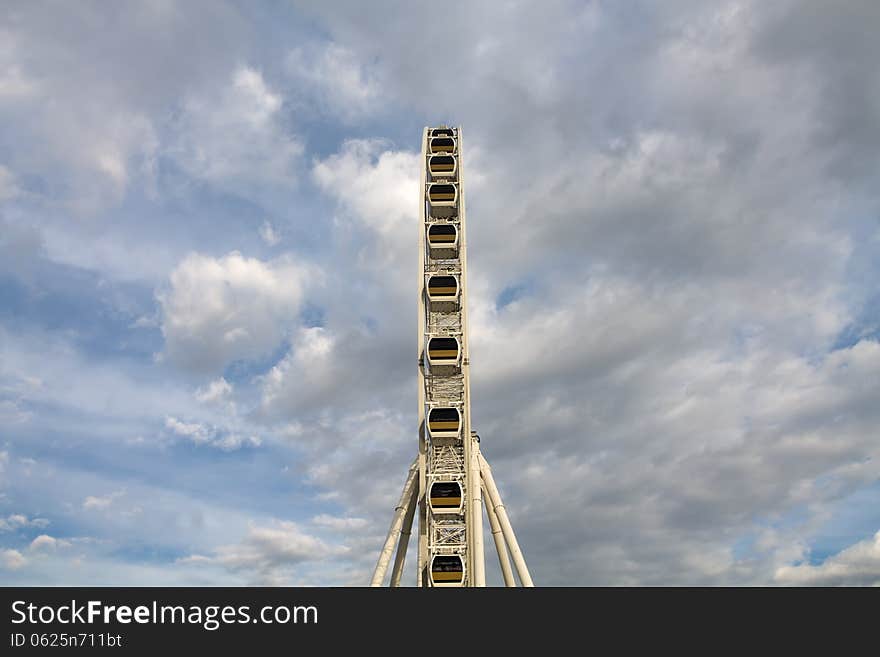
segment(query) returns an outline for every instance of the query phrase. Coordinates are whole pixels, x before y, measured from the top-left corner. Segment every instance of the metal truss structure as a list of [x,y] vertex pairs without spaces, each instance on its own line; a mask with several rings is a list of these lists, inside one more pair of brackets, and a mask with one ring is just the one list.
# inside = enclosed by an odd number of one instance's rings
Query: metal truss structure
[[506,587],[516,586],[510,562],[511,557],[521,584],[530,588],[533,584],[489,466],[480,452],[479,435],[472,429],[471,421],[467,307],[467,246],[461,128],[441,127],[425,128],[422,136],[419,241],[419,331],[418,356],[419,416],[419,452],[409,471],[392,523],[372,578],[371,586],[382,586],[396,548],[389,586],[399,587],[416,510],[419,516],[418,555],[418,587],[485,586],[482,507],[485,506]]

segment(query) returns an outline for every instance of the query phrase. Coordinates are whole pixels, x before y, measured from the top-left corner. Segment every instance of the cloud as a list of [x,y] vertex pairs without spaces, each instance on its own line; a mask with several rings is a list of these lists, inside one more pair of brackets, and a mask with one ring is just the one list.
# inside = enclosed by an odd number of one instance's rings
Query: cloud
[[384,143],[378,140],[346,140],[340,152],[316,163],[313,169],[313,177],[321,189],[337,198],[359,220],[385,236],[405,234],[404,227],[411,224],[418,215],[418,155],[410,152],[386,150]]
[[194,555],[181,560],[182,563],[215,564],[234,572],[245,572],[254,580],[266,585],[281,585],[290,582],[290,578],[296,575],[298,567],[309,562],[320,561],[345,553],[346,547],[328,545],[318,538],[306,533],[295,523],[287,521],[278,521],[269,526],[251,526],[241,543],[218,547],[212,556]]
[[266,419],[300,421],[324,417],[343,418],[347,415],[385,415],[389,398],[406,393],[401,387],[409,383],[405,369],[406,355],[400,348],[396,333],[382,334],[367,325],[336,329],[321,327],[300,328],[291,339],[289,352],[264,375],[258,379],[261,385],[260,411]]
[[21,192],[15,182],[14,176],[12,173],[7,167],[0,165],[0,201],[5,201],[15,198]]
[[213,426],[197,423],[186,423],[172,417],[166,417],[165,427],[174,434],[190,441],[197,445],[206,445],[226,451],[232,451],[247,447],[259,447],[263,442],[259,437],[252,435],[244,435],[231,431],[225,431]]
[[236,69],[228,84],[221,89],[199,95],[191,95],[184,103],[183,110],[173,127],[174,136],[167,152],[189,175],[227,188],[244,184],[291,184],[295,178],[296,165],[304,149],[284,121],[282,96],[269,88],[260,71],[247,67]]
[[[0,169],[0,197],[7,200],[23,194],[13,181],[17,178],[34,176],[36,166],[43,171],[51,168],[62,184],[61,200],[77,213],[91,213],[103,206],[121,201],[133,177],[149,177],[149,164],[155,156],[157,141],[154,125],[140,109],[120,102],[108,88],[106,80],[95,80],[88,93],[73,80],[53,69],[44,58],[48,53],[42,47],[46,24],[26,9],[17,16],[16,31],[2,29],[4,45],[0,51],[0,109],[5,121],[14,121],[17,128],[15,137],[6,143],[9,166]],[[66,52],[64,56],[75,61],[81,53],[69,49],[71,37],[53,42],[55,52]],[[63,97],[64,102],[50,102]]]
[[61,541],[51,536],[44,534],[42,534],[33,539],[29,546],[30,551],[53,551],[60,545],[65,545],[67,541]]
[[[387,68],[390,91],[423,108],[428,124],[448,112],[464,125],[466,171],[478,169],[480,185],[468,185],[469,277],[474,418],[503,487],[534,571],[554,581],[629,582],[768,582],[774,564],[810,536],[825,504],[874,480],[876,453],[869,440],[874,413],[862,389],[875,366],[876,342],[834,343],[852,322],[859,285],[846,273],[858,248],[850,212],[876,212],[876,196],[866,192],[876,167],[864,167],[846,181],[847,209],[841,208],[838,184],[827,179],[829,145],[819,146],[817,70],[791,64],[824,49],[804,47],[790,34],[794,53],[780,67],[772,36],[778,30],[790,31],[792,4],[776,12],[752,3],[720,3],[697,10],[681,3],[646,12],[638,27],[615,8],[560,3],[506,14],[500,25],[491,10],[461,5],[448,10],[464,31],[451,36],[438,27],[407,37],[424,19],[423,11],[397,12],[393,21],[357,12],[353,5],[327,10],[305,2],[336,39]],[[368,269],[379,257],[414,248],[403,196],[393,205],[343,181],[371,179],[387,145],[354,143],[316,164],[312,175],[324,191],[339,200],[344,216],[371,230],[357,272],[382,287],[382,315],[406,313],[413,297],[386,294],[397,268]],[[811,519],[786,532],[755,561],[741,560],[730,546],[760,525],[803,512]],[[328,372],[349,341],[331,324],[324,328],[334,347],[315,362],[317,372]],[[449,67],[431,72],[409,64],[425,49],[447,53]],[[877,130],[869,99],[854,92],[853,116],[866,118],[869,144]],[[827,34],[821,7],[811,5],[809,33]],[[373,398],[399,399],[391,367],[384,386]],[[517,34],[544,34],[554,39],[533,39],[528,53],[517,49]],[[349,486],[317,465],[341,497]],[[497,301],[508,287],[523,291],[511,304]],[[859,12],[830,20],[842,30]]]
[[0,531],[16,531],[23,528],[45,528],[50,524],[48,519],[42,518],[37,518],[29,519],[25,514],[13,514],[4,519],[0,518]]
[[285,61],[286,69],[296,87],[296,91],[305,97],[304,102],[313,102],[319,111],[334,114],[349,122],[373,113],[383,106],[388,99],[383,96],[377,73],[372,67],[366,66],[356,53],[336,43],[329,43],[296,48],[288,54]]
[[19,551],[12,549],[7,549],[0,552],[0,560],[5,568],[9,570],[16,570],[21,568],[27,564],[27,560]]
[[303,289],[307,276],[306,269],[286,260],[267,262],[233,252],[218,258],[193,253],[186,257],[171,273],[168,286],[157,294],[162,312],[162,331],[166,341],[166,353],[171,361],[186,369],[206,373],[219,371],[231,361],[255,359],[266,355],[278,347],[294,319],[303,295]]
[[232,393],[233,387],[222,377],[211,381],[205,388],[199,388],[196,392],[196,399],[203,403],[215,403],[228,399]]
[[272,224],[268,221],[264,221],[259,230],[259,235],[268,246],[275,246],[280,242],[281,238],[276,231]]
[[320,514],[312,518],[312,523],[317,526],[323,527],[338,531],[360,530],[368,526],[369,522],[366,518],[346,517],[339,517],[326,514]]
[[873,536],[846,548],[837,554],[826,559],[823,563],[816,565],[805,564],[781,567],[775,571],[774,579],[777,583],[788,586],[880,586],[880,531]]
[[112,505],[116,500],[124,495],[126,491],[121,490],[115,491],[104,496],[87,496],[84,500],[82,505],[83,509],[90,510],[101,510],[106,509]]

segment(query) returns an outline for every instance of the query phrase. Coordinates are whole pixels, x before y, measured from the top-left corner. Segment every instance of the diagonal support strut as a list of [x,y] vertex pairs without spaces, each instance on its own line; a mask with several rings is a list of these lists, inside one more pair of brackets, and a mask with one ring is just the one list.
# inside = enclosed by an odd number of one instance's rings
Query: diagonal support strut
[[384,545],[379,557],[370,586],[375,587],[381,587],[388,568],[395,543],[400,536],[403,523],[418,476],[418,460],[415,460],[411,466],[399,501]]
[[490,503],[497,516],[505,541],[508,546],[521,583],[525,587],[533,587],[534,585],[511,525],[496,485],[489,465],[481,453],[479,457],[481,475],[488,495],[487,508]]

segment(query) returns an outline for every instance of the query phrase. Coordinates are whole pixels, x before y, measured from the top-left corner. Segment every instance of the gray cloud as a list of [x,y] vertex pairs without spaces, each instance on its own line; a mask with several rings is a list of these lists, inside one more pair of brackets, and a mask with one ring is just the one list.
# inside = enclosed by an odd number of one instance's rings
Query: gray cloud
[[880,531],[872,537],[849,547],[818,565],[804,564],[779,568],[775,574],[775,579],[778,583],[788,585],[825,586],[877,586],[880,582]]
[[[416,9],[390,21],[336,8],[332,15],[310,4],[338,40],[392,71],[385,82],[435,122],[448,115],[464,125],[469,221],[475,421],[505,489],[538,578],[551,583],[767,582],[776,555],[789,554],[816,526],[809,521],[759,555],[738,556],[731,547],[766,523],[808,507],[818,516],[823,505],[873,480],[872,407],[864,386],[876,372],[876,344],[868,341],[823,357],[858,310],[846,269],[854,247],[848,210],[876,206],[869,189],[870,167],[841,181],[827,178],[834,154],[821,147],[823,100],[814,91],[831,69],[812,66],[795,76],[764,43],[778,26],[776,13],[751,3],[664,6],[628,23],[622,9],[591,6],[581,12],[564,3],[542,6],[541,16],[508,11],[498,25],[484,26],[486,8],[452,4],[447,10],[454,34]],[[524,283],[524,297],[498,309],[496,295]],[[385,312],[406,313],[412,299],[385,297]],[[444,63],[417,65],[422,52]],[[825,489],[812,484],[821,476],[836,482]],[[529,48],[516,48],[520,34],[529,34]],[[370,208],[350,207],[369,222]],[[346,180],[365,180],[353,167]]]
[[263,585],[280,585],[289,583],[292,569],[305,562],[323,560],[335,554],[343,554],[347,548],[330,546],[316,537],[304,532],[299,526],[291,522],[278,522],[271,526],[253,526],[249,528],[247,535],[240,544],[219,546],[214,556],[193,555],[179,561],[185,564],[216,564],[233,571],[244,571],[247,578]]

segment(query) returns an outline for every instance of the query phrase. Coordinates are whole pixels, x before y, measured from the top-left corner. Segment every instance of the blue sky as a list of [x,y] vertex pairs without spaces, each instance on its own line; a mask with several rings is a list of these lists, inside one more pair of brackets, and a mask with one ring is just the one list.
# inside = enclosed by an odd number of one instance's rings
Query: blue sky
[[[0,584],[231,584],[360,585],[368,580],[416,444],[416,305],[418,149],[423,125],[462,125],[469,223],[469,272],[474,418],[536,582],[545,585],[683,584],[875,584],[880,582],[880,538],[877,512],[880,355],[877,293],[880,124],[875,2],[739,2],[496,2],[429,5],[351,2],[23,3],[11,3],[0,21]],[[494,556],[487,554],[489,583],[501,582]]]

